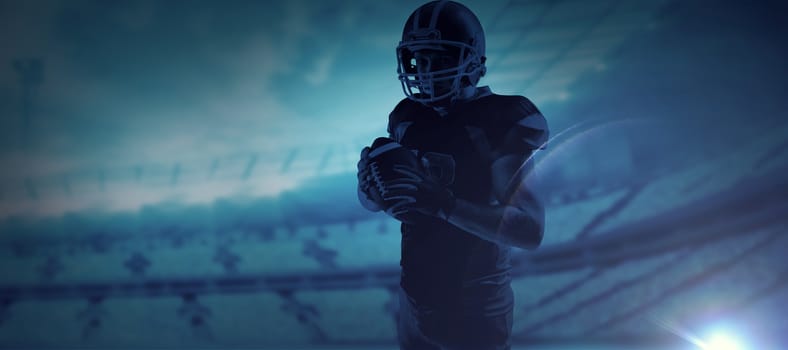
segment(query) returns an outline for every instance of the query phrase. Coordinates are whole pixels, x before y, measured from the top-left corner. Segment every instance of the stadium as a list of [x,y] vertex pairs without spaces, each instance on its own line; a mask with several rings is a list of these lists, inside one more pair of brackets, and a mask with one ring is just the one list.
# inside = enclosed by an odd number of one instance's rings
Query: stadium
[[[404,20],[421,1],[379,2],[335,0],[269,3],[248,1],[134,2],[1,1],[2,49],[0,157],[0,347],[12,349],[108,348],[113,349],[396,349],[397,292],[400,275],[400,223],[384,214],[367,212],[358,204],[356,168],[360,150],[386,131],[387,115],[403,96],[396,74],[395,50]],[[546,204],[545,239],[537,250],[514,249],[512,275],[516,301],[512,349],[594,350],[645,349],[763,350],[785,348],[788,327],[783,314],[788,297],[788,234],[788,147],[786,46],[788,6],[780,1],[571,1],[463,1],[478,14],[487,35],[488,74],[480,81],[498,93],[527,96],[543,111],[554,137],[537,157],[535,181]]]

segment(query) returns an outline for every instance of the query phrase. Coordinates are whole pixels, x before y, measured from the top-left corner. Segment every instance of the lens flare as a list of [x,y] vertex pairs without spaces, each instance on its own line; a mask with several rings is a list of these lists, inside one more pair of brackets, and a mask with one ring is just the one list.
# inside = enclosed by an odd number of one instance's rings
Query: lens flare
[[675,133],[676,127],[664,121],[644,118],[631,118],[612,121],[579,123],[565,129],[551,137],[543,149],[536,150],[521,169],[522,175],[518,191],[527,191],[548,204],[551,198],[566,192],[585,192],[597,188],[614,186],[619,183],[643,180],[648,174],[646,167],[653,169],[663,167],[676,158],[674,153],[664,151],[671,148],[669,136]]
[[707,350],[743,350],[739,343],[732,337],[728,334],[723,332],[718,332],[711,335],[707,341],[701,346],[702,349]]

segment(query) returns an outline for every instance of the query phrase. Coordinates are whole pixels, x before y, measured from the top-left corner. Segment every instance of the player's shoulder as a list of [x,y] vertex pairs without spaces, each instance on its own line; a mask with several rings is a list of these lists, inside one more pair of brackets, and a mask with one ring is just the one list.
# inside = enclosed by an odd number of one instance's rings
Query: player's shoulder
[[[434,113],[432,110],[420,103],[404,97],[394,108],[389,115],[387,130],[390,136],[397,134],[397,130],[402,129],[402,125],[406,126],[416,120],[426,119],[429,114]],[[401,132],[405,129],[398,131]]]
[[524,96],[520,95],[505,95],[492,93],[478,100],[487,112],[485,117],[497,127],[508,129],[514,125],[525,126],[534,129],[547,129],[547,122],[541,112],[531,100]]
[[502,154],[511,153],[524,154],[534,149],[544,147],[549,135],[547,121],[540,111],[530,99],[521,95],[509,95],[489,94],[481,102],[485,104],[484,108],[487,112],[485,116],[488,135],[498,152]]
[[521,118],[536,114],[542,114],[531,100],[524,96],[520,95],[505,95],[493,93],[479,100],[480,103],[484,103],[488,109],[498,112],[496,114],[503,118]]
[[415,119],[419,118],[419,116],[426,114],[431,113],[431,110],[422,104],[418,102],[412,100],[408,98],[403,98],[394,108],[389,115],[390,121],[399,121],[410,118]]

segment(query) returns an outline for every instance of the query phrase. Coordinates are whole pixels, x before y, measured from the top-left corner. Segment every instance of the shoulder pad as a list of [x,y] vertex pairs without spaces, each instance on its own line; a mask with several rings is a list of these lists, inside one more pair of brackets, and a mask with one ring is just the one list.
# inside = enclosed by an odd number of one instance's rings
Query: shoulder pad
[[398,140],[395,136],[399,124],[405,122],[409,123],[418,118],[418,116],[424,113],[425,107],[419,103],[406,98],[404,98],[398,103],[389,115],[387,130],[391,138]]
[[511,153],[526,154],[536,149],[545,148],[549,135],[549,131],[547,121],[535,105],[528,98],[521,96],[513,96],[516,98],[510,110],[502,115],[499,123],[499,127],[502,131],[502,139],[495,151],[500,154],[507,154]]

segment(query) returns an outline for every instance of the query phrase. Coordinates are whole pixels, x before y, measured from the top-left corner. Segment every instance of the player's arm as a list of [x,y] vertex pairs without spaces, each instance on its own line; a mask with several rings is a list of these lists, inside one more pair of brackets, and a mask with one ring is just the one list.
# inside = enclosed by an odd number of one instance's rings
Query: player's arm
[[498,200],[498,204],[478,203],[455,197],[445,186],[439,184],[422,172],[406,167],[394,167],[404,178],[388,183],[386,200],[401,201],[389,210],[396,218],[398,213],[405,213],[413,210],[443,219],[467,232],[486,240],[501,244],[514,246],[525,249],[534,249],[540,245],[544,230],[544,209],[541,202],[526,188],[522,185],[522,178],[530,164],[526,162],[525,155],[508,154],[497,158],[492,164],[493,190]]
[[526,98],[521,98],[516,107],[517,115],[521,116],[506,126],[502,139],[492,154],[492,187],[499,204],[495,205],[485,205],[457,199],[448,221],[479,237],[495,242],[532,250],[539,246],[544,235],[545,211],[541,201],[526,184],[524,180],[533,165],[530,159],[534,151],[545,146],[549,133],[546,120],[535,106]]
[[544,146],[548,136],[546,120],[531,102],[523,97],[513,115],[521,116],[502,125],[503,132],[491,155],[492,188],[498,202],[497,204],[471,202],[454,196],[447,188],[436,183],[420,172],[412,169],[399,169],[404,177],[392,184],[387,198],[401,200],[400,204],[393,206],[391,211],[397,213],[400,207],[404,210],[416,210],[426,214],[441,218],[464,230],[481,238],[497,243],[515,246],[525,249],[533,249],[540,245],[544,232],[544,208],[539,199],[523,183],[523,178],[531,164],[527,162],[533,151]]
[[544,208],[542,203],[529,189],[522,186],[522,176],[530,165],[522,155],[508,154],[497,159],[492,163],[493,189],[500,204],[494,205],[480,204],[457,198],[451,211],[447,218],[449,222],[476,236],[496,243],[514,246],[525,249],[533,249],[539,246],[542,240],[544,232]]

